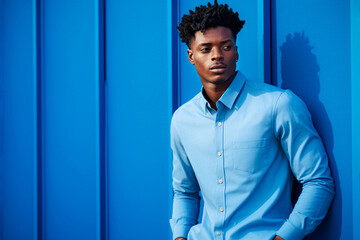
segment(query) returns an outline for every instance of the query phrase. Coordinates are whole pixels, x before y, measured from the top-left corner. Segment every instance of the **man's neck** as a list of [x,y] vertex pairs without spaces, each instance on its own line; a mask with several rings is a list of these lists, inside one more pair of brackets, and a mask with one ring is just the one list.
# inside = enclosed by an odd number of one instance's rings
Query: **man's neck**
[[235,73],[226,81],[220,84],[216,84],[204,81],[203,80],[203,84],[204,92],[203,91],[204,96],[209,103],[210,103],[211,107],[217,111],[217,107],[216,104],[218,100],[219,100],[226,90],[230,85],[235,77],[237,72],[233,72]]

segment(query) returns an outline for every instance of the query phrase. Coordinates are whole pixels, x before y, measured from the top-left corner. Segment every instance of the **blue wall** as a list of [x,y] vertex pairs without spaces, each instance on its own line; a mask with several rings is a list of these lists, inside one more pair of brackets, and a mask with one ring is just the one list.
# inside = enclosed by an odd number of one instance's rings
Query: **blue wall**
[[99,43],[99,7],[101,1],[78,0],[75,2],[71,0],[63,1],[43,1],[42,7],[41,22],[41,51],[42,115],[42,153],[43,175],[42,183],[43,191],[43,235],[45,239],[96,239],[100,237],[101,223],[100,181],[101,169],[101,123],[100,88],[104,81],[103,76],[99,75],[100,68],[99,57],[101,53]]
[[[124,239],[135,240],[144,238],[157,239],[167,239],[170,234],[168,225],[171,193],[170,189],[169,170],[170,165],[169,152],[169,122],[172,108],[171,87],[171,74],[169,66],[171,47],[171,42],[167,37],[172,33],[167,23],[169,17],[167,13],[171,5],[166,1],[125,1],[106,0],[106,113],[107,143],[108,216],[108,239]],[[136,17],[131,11],[136,8]],[[156,9],[156,13],[149,11]]]
[[[184,13],[207,0],[168,0],[152,1],[78,0],[0,0],[0,239],[99,239],[170,239],[169,223],[172,199],[171,178],[171,155],[169,147],[169,127],[172,111],[195,95],[202,87],[194,68],[188,61],[185,44],[180,43],[175,27]],[[309,1],[242,1],[230,0],[226,2],[247,21],[237,40],[240,58],[237,68],[251,80],[268,82],[292,90],[305,100],[312,114],[314,123],[323,140],[330,158],[330,166],[336,182],[337,194],[326,220],[308,239],[359,239],[360,194],[359,135],[360,130],[359,67],[360,6],[357,0],[337,1],[333,0]]]
[[[31,2],[17,1],[0,1],[0,81],[0,200],[1,204],[0,213],[0,227],[1,239],[35,239],[37,231],[37,173],[37,99],[36,94],[37,90],[36,81],[36,53],[33,49],[36,44],[33,34],[36,27],[33,20],[33,7]],[[21,4],[21,8],[17,7]]]
[[1,239],[99,239],[104,230],[103,220],[104,194],[101,186],[104,154],[102,150],[103,142],[102,104],[104,73],[100,74],[102,65],[100,37],[102,1],[50,1],[1,1],[1,80],[1,163],[1,230]]
[[360,239],[360,228],[356,226],[360,226],[360,166],[360,147],[359,149],[360,143],[360,86],[360,67],[360,20],[360,2],[356,0],[350,0],[351,12],[350,11],[351,20],[351,83],[352,127],[352,170],[353,204],[353,233],[354,231],[353,239]]
[[322,225],[307,239],[340,239],[353,239],[353,221],[352,216],[353,212],[352,191],[352,160],[351,91],[351,81],[350,10],[350,1],[303,1],[299,2],[280,0],[272,2],[272,14],[275,18],[272,23],[272,30],[273,50],[277,49],[273,56],[273,82],[283,88],[292,90],[305,101],[312,115],[314,124],[322,138],[329,157],[330,164],[336,187],[336,195],[329,213]]

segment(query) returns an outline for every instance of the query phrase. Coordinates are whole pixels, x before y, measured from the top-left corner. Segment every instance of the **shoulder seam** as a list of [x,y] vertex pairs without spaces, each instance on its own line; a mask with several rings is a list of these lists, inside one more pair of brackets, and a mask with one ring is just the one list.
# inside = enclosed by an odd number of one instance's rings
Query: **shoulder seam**
[[282,95],[286,93],[289,90],[285,90],[285,91],[280,92],[279,96],[276,99],[273,107],[272,114],[272,118],[271,116],[272,121],[272,125],[271,123],[273,129],[272,130],[275,138],[277,138],[276,134],[275,133],[275,128],[276,130],[275,123],[275,112],[278,105],[280,99]]

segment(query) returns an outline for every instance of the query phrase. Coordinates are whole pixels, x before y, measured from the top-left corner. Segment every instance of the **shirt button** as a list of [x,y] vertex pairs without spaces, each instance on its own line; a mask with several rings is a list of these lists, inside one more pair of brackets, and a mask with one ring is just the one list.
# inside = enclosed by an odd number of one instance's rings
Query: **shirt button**
[[220,212],[224,212],[224,209],[222,208],[220,208]]
[[220,152],[218,152],[218,156],[221,156],[223,154]]
[[222,178],[221,180],[220,178],[219,183],[222,184],[223,182]]
[[219,236],[222,234],[219,232],[215,233]]
[[222,126],[222,123],[220,122],[218,122],[218,126]]

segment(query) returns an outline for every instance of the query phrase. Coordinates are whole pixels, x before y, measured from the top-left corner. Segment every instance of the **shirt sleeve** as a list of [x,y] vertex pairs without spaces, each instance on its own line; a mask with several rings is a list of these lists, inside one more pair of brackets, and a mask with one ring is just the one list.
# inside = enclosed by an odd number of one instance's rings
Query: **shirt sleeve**
[[321,223],[327,212],[335,193],[333,180],[328,165],[328,158],[321,140],[313,125],[310,115],[304,103],[296,96],[291,91],[287,90],[281,94],[274,110],[274,128],[276,137],[278,138],[287,157],[293,174],[302,185],[302,191],[298,199],[290,216],[278,231],[277,234],[286,240],[296,240],[301,239],[308,234],[314,231],[317,226]]
[[182,144],[177,130],[173,119],[171,125],[171,146],[173,153],[173,207],[172,218],[170,221],[171,228],[173,233],[173,238],[183,237],[186,238],[191,227],[197,223],[198,215],[199,215],[200,199],[199,193],[200,189],[196,177],[186,153]]

